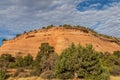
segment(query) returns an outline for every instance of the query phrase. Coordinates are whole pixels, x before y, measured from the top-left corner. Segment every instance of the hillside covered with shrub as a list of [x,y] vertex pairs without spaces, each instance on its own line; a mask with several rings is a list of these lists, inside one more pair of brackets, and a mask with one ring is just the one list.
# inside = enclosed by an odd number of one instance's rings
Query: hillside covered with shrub
[[[4,80],[10,77],[18,78],[22,78],[34,76],[40,76],[42,80],[43,79],[73,79],[75,78],[89,80],[108,80],[110,77],[110,75],[116,76],[120,76],[120,51],[115,51],[111,54],[107,52],[108,53],[104,53],[100,52],[94,50],[91,44],[86,45],[86,47],[84,47],[79,44],[75,46],[75,44],[73,43],[67,48],[66,49],[62,51],[60,56],[57,55],[54,49],[55,48],[51,46],[47,43],[42,43],[40,47],[39,46],[39,51],[35,59],[29,54],[28,55],[23,57],[19,56],[18,57],[14,57],[9,54],[2,54],[0,57],[0,79],[3,80]],[[13,72],[12,69],[15,69]],[[11,69],[11,71],[8,70]]]

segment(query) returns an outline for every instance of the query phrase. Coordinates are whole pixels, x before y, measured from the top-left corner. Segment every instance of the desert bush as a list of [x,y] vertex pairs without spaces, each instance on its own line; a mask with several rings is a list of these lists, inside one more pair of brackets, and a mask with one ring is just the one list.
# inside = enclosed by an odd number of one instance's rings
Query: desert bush
[[52,25],[47,26],[46,30],[47,29],[49,29],[55,26],[51,24]]
[[6,41],[8,40],[4,38],[3,40],[2,38],[2,42]]
[[120,51],[114,51],[113,54],[114,55],[118,57],[119,59],[120,57]]
[[16,57],[15,61],[15,65],[18,67],[24,67],[23,62],[24,64],[24,60],[21,56],[17,56],[19,57]]
[[16,38],[17,37],[21,36],[21,34],[16,34]]
[[4,67],[8,68],[10,64],[14,62],[15,58],[13,57],[11,56],[13,55],[7,54],[2,54],[0,57],[0,67]]
[[28,32],[24,31],[23,34],[26,34]]
[[111,75],[115,76],[119,76],[120,74],[120,66],[119,66],[113,65],[115,66],[112,66],[111,72],[110,70]]
[[32,65],[33,61],[33,57],[29,54],[28,55],[24,57],[23,62],[24,67],[26,67]]
[[73,79],[74,77],[74,75],[70,72],[66,72],[61,74],[60,74],[56,76],[58,78],[62,80]]
[[46,27],[42,27],[42,29],[46,29]]
[[106,53],[102,54],[101,58],[101,62],[102,62],[104,66],[108,67],[108,71],[109,70],[111,75],[120,75],[119,71],[120,73],[120,62],[119,51],[115,51],[115,52],[112,53],[114,54]]
[[21,72],[24,72],[24,69],[22,68],[18,68],[14,74],[13,73],[13,77],[17,77]]
[[2,54],[0,58],[1,60],[9,62],[14,62],[14,60],[15,58],[11,56],[13,55],[9,54]]
[[51,71],[46,71],[42,73],[41,73],[40,77],[44,79],[55,79],[55,77],[54,72],[50,70]]
[[62,27],[68,28],[72,28],[72,26],[68,24],[64,24]]
[[0,80],[5,80],[7,76],[6,71],[1,69],[0,70]]
[[34,61],[32,65],[31,71],[30,74],[32,76],[38,76],[42,73],[41,72],[40,62],[36,61]]

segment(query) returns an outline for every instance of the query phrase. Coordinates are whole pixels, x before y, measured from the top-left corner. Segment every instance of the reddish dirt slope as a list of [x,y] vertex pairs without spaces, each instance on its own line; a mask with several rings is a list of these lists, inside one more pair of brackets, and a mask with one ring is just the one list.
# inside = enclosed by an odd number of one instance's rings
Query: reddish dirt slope
[[112,52],[118,50],[120,50],[120,45],[112,41],[109,41],[109,39],[101,37],[102,36],[97,36],[93,35],[93,33],[89,31],[88,33],[78,29],[69,29],[54,27],[56,28],[47,29],[43,29],[34,31],[27,33],[24,34],[12,40],[6,41],[4,43],[0,48],[0,54],[8,53],[13,55],[14,56],[24,56],[28,54],[29,53],[35,57],[38,51],[39,51],[39,47],[41,43],[43,43],[47,42],[51,45],[54,46],[55,50],[59,55],[61,51],[69,46],[72,42],[76,44],[80,44],[79,43],[84,46],[87,44],[91,44],[93,45],[95,50],[104,52],[109,51],[107,52]]

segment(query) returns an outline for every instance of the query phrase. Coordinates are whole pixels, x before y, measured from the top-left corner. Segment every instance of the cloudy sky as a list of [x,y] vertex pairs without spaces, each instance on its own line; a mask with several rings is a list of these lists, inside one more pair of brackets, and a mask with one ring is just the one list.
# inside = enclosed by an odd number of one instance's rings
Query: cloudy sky
[[[100,33],[107,34],[113,36],[120,37],[120,0],[0,0],[0,40],[2,40],[4,38],[9,39],[15,36],[16,34],[21,33],[24,31],[30,31],[28,30],[38,29],[41,27],[46,26],[51,24],[58,25],[64,24],[79,25],[85,26],[95,30],[96,31]],[[1,41],[0,43],[1,45]]]

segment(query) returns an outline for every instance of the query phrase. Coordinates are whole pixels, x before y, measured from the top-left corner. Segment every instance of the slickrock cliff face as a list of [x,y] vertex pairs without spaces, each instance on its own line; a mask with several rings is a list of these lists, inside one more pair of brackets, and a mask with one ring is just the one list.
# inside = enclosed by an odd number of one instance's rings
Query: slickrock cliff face
[[97,37],[94,32],[89,31],[81,30],[83,29],[70,28],[56,27],[52,27],[54,28],[47,29],[43,29],[37,30],[23,34],[22,35],[11,40],[5,41],[4,40],[4,44],[0,47],[0,54],[3,54],[8,53],[13,55],[14,56],[24,56],[28,54],[28,53],[32,55],[34,58],[39,50],[40,44],[43,43],[47,42],[48,43],[55,48],[55,50],[59,55],[60,53],[60,52],[69,46],[72,42],[76,44],[80,44],[79,43],[84,46],[87,44],[92,44],[95,50],[104,52],[108,51],[106,52],[112,52],[118,50],[120,50],[120,45],[114,41],[107,38],[105,38],[102,36],[97,35]]

